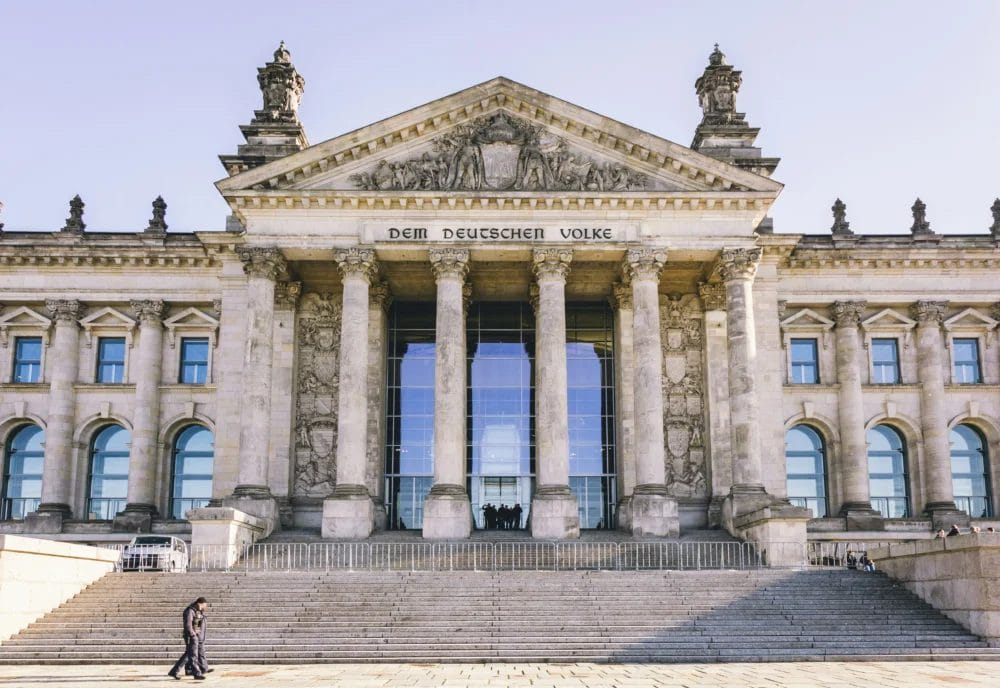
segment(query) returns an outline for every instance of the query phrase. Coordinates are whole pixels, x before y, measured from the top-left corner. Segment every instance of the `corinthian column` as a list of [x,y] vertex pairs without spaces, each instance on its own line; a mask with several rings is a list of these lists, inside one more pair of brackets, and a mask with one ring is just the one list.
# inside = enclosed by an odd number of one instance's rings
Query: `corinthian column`
[[125,511],[115,516],[114,529],[128,532],[149,531],[152,517],[158,512],[155,504],[158,451],[161,370],[162,366],[162,321],[165,305],[162,300],[138,300],[131,303],[131,307],[139,322],[139,341],[136,354],[136,361],[132,368],[135,373],[136,386],[128,479],[128,497]]
[[[274,305],[276,280],[287,271],[287,265],[280,251],[276,248],[242,247],[237,250],[248,278],[247,287],[248,320],[246,354],[242,380],[242,400],[240,418],[240,442],[238,482],[233,495],[270,501],[271,495],[267,480],[270,449]],[[274,514],[253,514],[268,517]]]
[[565,249],[535,249],[533,256],[533,267],[538,289],[538,305],[536,313],[536,424],[537,486],[533,497],[530,518],[533,537],[551,539],[575,538],[579,536],[579,517],[576,498],[569,489],[569,461],[565,294],[565,285],[572,258],[572,251]]
[[343,538],[363,538],[371,535],[375,517],[374,507],[366,482],[366,453],[368,401],[367,385],[369,318],[369,288],[377,273],[374,249],[352,248],[337,251],[335,256],[342,278],[342,327],[340,343],[340,353],[336,464],[336,486],[332,495],[325,500],[322,523],[322,537]]
[[634,388],[636,483],[631,504],[631,533],[638,535],[675,536],[680,532],[676,500],[666,494],[665,476],[663,392],[663,359],[660,321],[659,278],[666,260],[666,251],[643,248],[628,250],[623,268],[632,287],[633,315],[633,341],[635,361]]
[[839,514],[847,519],[847,530],[868,530],[878,528],[878,514],[871,508],[869,488],[869,470],[861,378],[862,362],[860,354],[861,346],[858,328],[866,305],[865,301],[839,301],[832,304],[831,311],[836,323],[836,353],[839,425],[842,442],[839,471],[843,499]]
[[722,250],[718,269],[726,290],[726,300],[731,428],[731,449],[733,461],[733,484],[730,494],[731,515],[735,516],[767,505],[774,500],[767,496],[763,484],[758,402],[755,373],[756,357],[756,337],[753,308],[752,285],[762,252],[760,248]]
[[434,484],[425,501],[423,527],[423,537],[435,539],[464,538],[470,536],[472,525],[471,507],[465,484],[466,444],[466,357],[464,303],[464,281],[469,269],[469,251],[465,249],[430,249],[430,260],[437,287],[435,349]]
[[636,482],[635,427],[635,398],[633,393],[635,377],[635,364],[633,324],[633,305],[631,284],[615,283],[612,287],[610,302],[614,310],[615,386],[615,453],[618,476],[618,489],[619,495],[617,513],[618,528],[631,533],[631,503]]
[[61,532],[63,519],[70,516],[73,440],[76,395],[74,386],[77,381],[79,352],[79,319],[81,304],[76,300],[46,300],[46,306],[56,324],[51,348],[46,357],[49,374],[49,403],[45,441],[40,507],[26,519],[30,532]]
[[923,438],[924,456],[925,513],[932,517],[934,529],[968,521],[968,516],[957,511],[954,501],[948,422],[945,412],[944,398],[945,360],[941,327],[947,306],[947,302],[917,301],[911,308],[912,315],[918,322],[916,330],[919,381],[921,386],[921,429]]

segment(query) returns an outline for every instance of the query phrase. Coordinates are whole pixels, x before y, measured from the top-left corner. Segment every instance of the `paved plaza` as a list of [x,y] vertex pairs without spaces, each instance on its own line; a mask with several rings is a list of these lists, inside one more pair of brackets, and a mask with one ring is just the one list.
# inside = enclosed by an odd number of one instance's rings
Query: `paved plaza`
[[[247,687],[276,686],[291,688],[315,688],[331,686],[384,687],[424,687],[475,686],[505,688],[646,687],[697,688],[720,685],[729,688],[829,688],[845,686],[864,686],[868,688],[932,688],[938,686],[996,686],[1000,677],[1000,664],[989,662],[902,662],[832,663],[792,663],[636,665],[558,664],[395,664],[279,666],[273,665],[219,666],[204,684]],[[189,678],[182,684],[167,678],[165,666],[0,666],[0,685],[10,688],[44,685],[85,688],[118,684],[179,685],[194,684]]]

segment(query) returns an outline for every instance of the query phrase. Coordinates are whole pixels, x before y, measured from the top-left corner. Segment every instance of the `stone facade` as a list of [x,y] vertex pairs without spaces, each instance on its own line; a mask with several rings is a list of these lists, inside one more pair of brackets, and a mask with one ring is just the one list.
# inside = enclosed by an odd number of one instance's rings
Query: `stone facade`
[[[688,149],[501,77],[310,148],[296,110],[305,85],[283,45],[259,75],[265,106],[243,130],[248,143],[222,160],[230,176],[216,183],[233,212],[224,232],[166,233],[166,203],[157,198],[149,226],[129,235],[87,230],[82,199],[73,198],[65,228],[51,233],[0,231],[0,433],[7,475],[15,435],[32,424],[45,431],[39,492],[23,514],[7,499],[0,532],[100,537],[116,530],[188,531],[187,506],[241,510],[266,532],[291,525],[320,528],[327,537],[364,537],[385,526],[390,313],[416,301],[436,305],[432,486],[424,504],[425,537],[466,538],[473,524],[466,478],[467,427],[466,322],[470,301],[534,303],[535,482],[529,527],[537,538],[572,538],[580,533],[579,497],[571,488],[566,306],[610,302],[614,320],[614,451],[617,510],[601,523],[641,535],[673,536],[683,529],[720,525],[739,535],[799,528],[808,513],[789,504],[784,437],[795,425],[808,425],[822,440],[824,517],[809,521],[810,531],[926,530],[970,518],[954,495],[949,431],[961,423],[980,433],[987,462],[1000,456],[1000,289],[999,204],[990,231],[964,235],[934,234],[918,199],[912,228],[898,235],[854,235],[838,198],[830,234],[773,234],[766,216],[782,187],[769,177],[778,162],[753,146],[757,132],[734,107],[741,78],[717,49],[696,88],[705,117]],[[879,423],[891,426],[904,442],[907,509],[887,519],[870,501],[868,432]],[[95,436],[112,423],[130,432],[127,489],[112,518],[97,518],[93,508]],[[210,492],[188,504],[179,485],[179,441],[196,425],[212,432]],[[98,350],[107,337],[125,341],[122,377],[100,381]],[[899,380],[886,383],[876,369],[873,340],[897,342]],[[976,341],[980,378],[959,380],[954,340]],[[815,342],[815,379],[797,380],[792,340]],[[207,342],[207,358],[190,379],[184,352],[190,339]],[[27,339],[40,341],[37,377],[21,369]],[[989,501],[1000,492],[1000,473],[986,469]]]

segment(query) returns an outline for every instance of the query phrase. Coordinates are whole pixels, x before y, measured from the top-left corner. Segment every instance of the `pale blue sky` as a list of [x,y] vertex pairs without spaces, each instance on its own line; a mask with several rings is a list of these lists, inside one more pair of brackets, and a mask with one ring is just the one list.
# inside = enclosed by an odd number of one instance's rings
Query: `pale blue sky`
[[222,229],[227,210],[211,183],[225,175],[216,155],[234,151],[241,138],[238,128],[261,103],[255,73],[283,38],[307,84],[300,115],[312,144],[501,75],[687,146],[701,115],[692,86],[716,41],[745,78],[736,104],[760,132],[764,154],[783,158],[774,177],[787,185],[773,212],[777,232],[828,232],[832,200],[842,197],[855,232],[904,234],[910,226],[910,205],[919,194],[935,231],[984,234],[991,221],[989,207],[1000,192],[1000,2],[639,2],[631,0],[575,1],[296,2],[291,0],[224,2],[75,2],[0,0],[0,41],[4,54],[3,99],[0,108],[0,197],[6,229],[55,229],[62,226],[69,198],[81,193],[90,230],[134,230],[146,226],[151,201],[158,193],[166,197],[171,231]]

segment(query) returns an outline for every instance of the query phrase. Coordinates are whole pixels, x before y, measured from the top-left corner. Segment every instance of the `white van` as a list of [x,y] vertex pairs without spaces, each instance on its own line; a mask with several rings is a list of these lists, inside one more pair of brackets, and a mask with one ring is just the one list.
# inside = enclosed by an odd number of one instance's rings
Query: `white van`
[[154,570],[174,572],[187,572],[189,558],[187,546],[185,542],[179,538],[171,536],[155,535],[140,535],[133,538],[131,542],[123,549],[119,565],[121,571],[147,571]]

